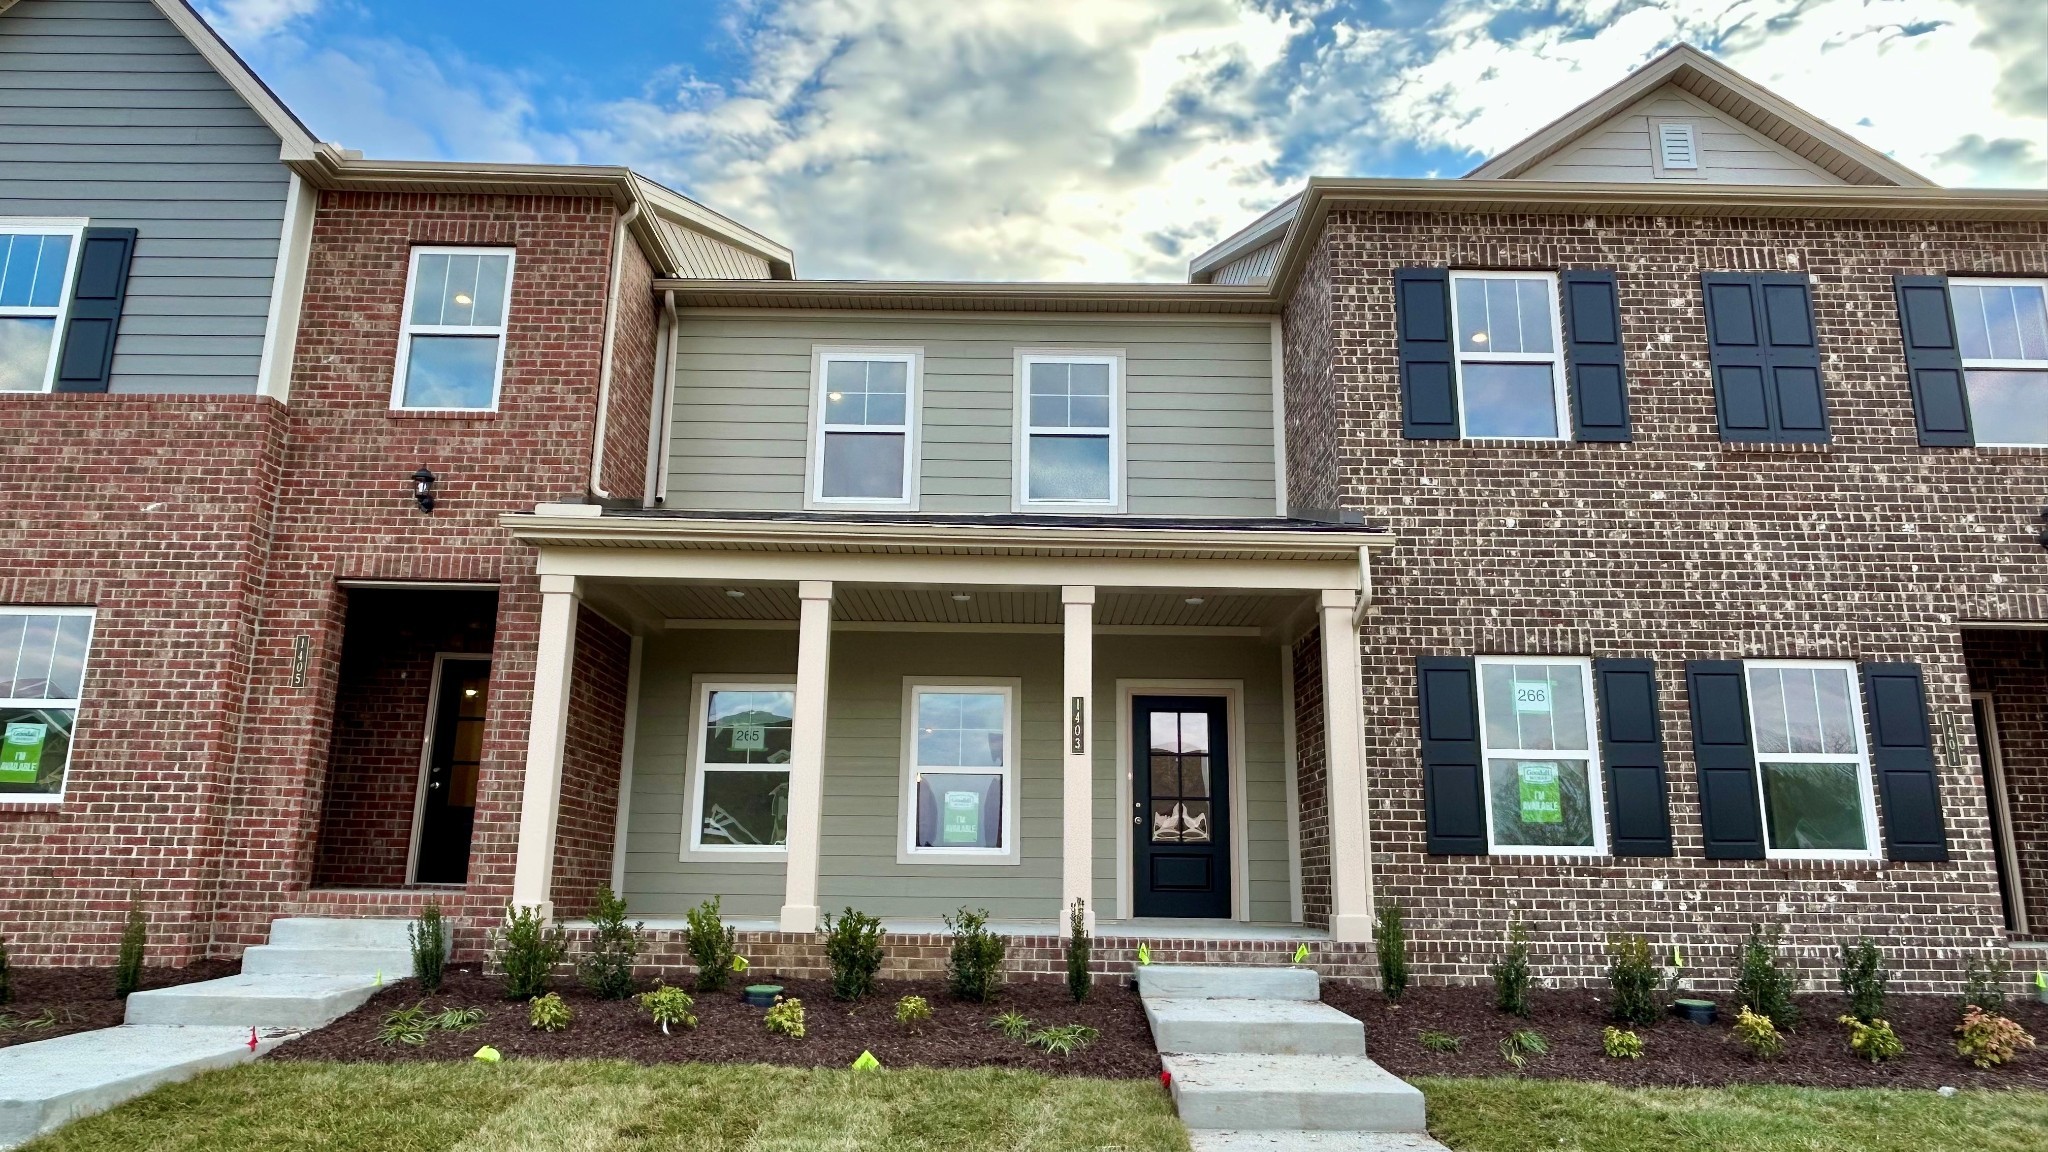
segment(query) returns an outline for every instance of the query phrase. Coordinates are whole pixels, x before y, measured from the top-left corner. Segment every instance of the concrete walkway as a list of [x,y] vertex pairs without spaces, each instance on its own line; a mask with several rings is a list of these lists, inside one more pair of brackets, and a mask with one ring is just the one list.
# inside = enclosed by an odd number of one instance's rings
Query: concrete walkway
[[1215,968],[1149,965],[1136,968],[1141,996],[1181,1120],[1189,1127],[1195,1152],[1449,1152],[1426,1134],[1423,1094],[1367,1058],[1362,1022],[1320,1002],[1318,976],[1307,968]]

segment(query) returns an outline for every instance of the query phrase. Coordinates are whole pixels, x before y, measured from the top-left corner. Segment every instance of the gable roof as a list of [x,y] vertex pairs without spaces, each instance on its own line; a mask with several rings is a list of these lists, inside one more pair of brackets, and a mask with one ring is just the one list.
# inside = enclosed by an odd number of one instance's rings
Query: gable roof
[[1931,187],[1932,181],[1785,100],[1690,45],[1680,43],[1627,77],[1466,174],[1466,179],[1511,179],[1523,176],[1646,95],[1669,83],[1850,184]]

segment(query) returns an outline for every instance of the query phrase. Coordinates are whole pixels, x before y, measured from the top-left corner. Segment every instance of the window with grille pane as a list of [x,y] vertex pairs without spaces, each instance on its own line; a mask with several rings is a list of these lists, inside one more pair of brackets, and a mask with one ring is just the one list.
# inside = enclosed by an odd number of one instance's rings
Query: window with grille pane
[[0,607],[0,799],[15,801],[58,801],[64,793],[94,620],[93,609],[76,608]]
[[496,410],[501,388],[514,252],[503,248],[415,248],[412,254],[393,402],[394,409],[434,411]]

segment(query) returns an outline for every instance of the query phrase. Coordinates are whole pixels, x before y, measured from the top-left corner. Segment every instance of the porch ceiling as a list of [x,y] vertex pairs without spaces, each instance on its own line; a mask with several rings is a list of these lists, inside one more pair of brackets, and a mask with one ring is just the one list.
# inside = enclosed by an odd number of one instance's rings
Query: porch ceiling
[[[1041,586],[956,588],[845,584],[834,589],[833,616],[836,622],[968,625],[1039,625],[1055,629],[1063,618],[1059,588]],[[1105,589],[1097,596],[1096,619],[1099,627],[1245,628],[1252,631],[1276,626],[1298,609],[1305,598],[1299,594],[1183,593],[1118,591]],[[612,585],[613,593],[630,595],[645,605],[646,613],[682,627],[684,622],[785,623],[793,627],[799,613],[795,586],[787,584],[661,583]]]

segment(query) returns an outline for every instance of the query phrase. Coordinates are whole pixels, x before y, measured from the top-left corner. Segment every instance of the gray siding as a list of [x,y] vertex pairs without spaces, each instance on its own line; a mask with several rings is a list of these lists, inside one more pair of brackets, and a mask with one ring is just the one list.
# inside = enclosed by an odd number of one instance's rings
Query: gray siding
[[1221,285],[1252,285],[1268,283],[1276,266],[1281,246],[1280,241],[1275,241],[1233,260],[1217,269],[1210,278],[1210,282]]
[[1567,147],[1521,177],[1536,180],[1622,182],[1648,182],[1658,180],[1653,163],[1652,121],[1666,119],[1693,123],[1700,154],[1700,169],[1690,175],[1698,182],[1730,184],[1839,185],[1844,181],[1678,88],[1667,84],[1618,112]]
[[1274,509],[1270,326],[1267,321],[1091,319],[932,319],[685,316],[678,336],[667,507],[686,509],[794,510],[803,508],[813,347],[820,345],[914,346],[925,350],[921,511],[982,513],[1011,511],[1016,350],[1023,348],[1117,349],[1126,354],[1127,511],[1139,515],[1272,516]]
[[[1003,919],[1052,919],[1058,906],[1061,863],[1061,642],[1058,636],[842,632],[834,634],[821,847],[821,902],[831,911],[850,904],[873,915],[930,918],[968,904]],[[782,862],[679,861],[688,793],[693,675],[794,673],[795,632],[705,630],[651,636],[644,649],[626,863],[625,893],[634,916],[673,917],[715,894],[730,917],[773,918],[783,902]],[[897,864],[902,690],[904,676],[1021,677],[1019,864],[977,866]],[[1115,914],[1118,832],[1115,687],[1118,679],[1240,678],[1244,683],[1245,804],[1252,918],[1277,923],[1289,919],[1289,870],[1277,657],[1272,649],[1251,640],[1105,635],[1096,638],[1095,901],[1104,917]]]
[[23,0],[0,16],[0,216],[89,217],[94,226],[136,227],[139,236],[113,368],[113,392],[254,392],[289,177],[279,158],[280,140],[148,0]]

